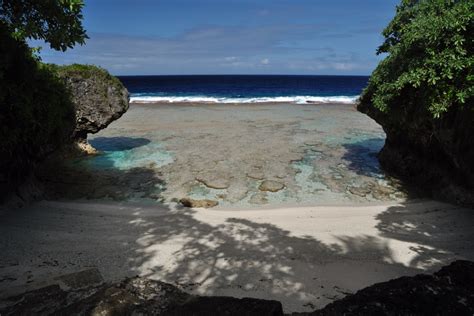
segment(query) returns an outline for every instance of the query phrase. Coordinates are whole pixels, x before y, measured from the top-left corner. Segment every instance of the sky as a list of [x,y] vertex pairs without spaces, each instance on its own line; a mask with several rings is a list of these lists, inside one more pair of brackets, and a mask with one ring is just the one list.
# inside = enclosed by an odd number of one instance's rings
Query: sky
[[375,52],[383,39],[381,32],[393,17],[398,0],[98,0],[85,0],[84,14],[84,25],[89,37],[85,45],[76,47],[65,52],[57,52],[49,49],[47,44],[34,42],[34,46],[42,46],[41,56],[44,62],[61,64],[82,63],[100,65],[116,75],[226,74],[298,74],[321,75],[369,75],[383,56],[376,56]]

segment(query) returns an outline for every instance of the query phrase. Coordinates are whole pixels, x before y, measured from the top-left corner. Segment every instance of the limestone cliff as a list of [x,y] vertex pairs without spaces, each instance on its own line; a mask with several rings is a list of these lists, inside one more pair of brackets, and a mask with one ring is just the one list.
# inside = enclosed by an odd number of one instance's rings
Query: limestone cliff
[[435,198],[468,205],[474,205],[474,111],[470,104],[450,108],[441,118],[435,118],[425,107],[400,104],[392,107],[386,112],[382,112],[373,106],[370,100],[371,96],[368,92],[362,98],[358,106],[358,110],[370,116],[382,126],[387,136],[385,145],[379,155],[380,163],[385,170],[399,177]]
[[[129,96],[127,90],[118,79],[112,76],[106,70],[93,66],[83,65],[60,66],[39,64],[42,78],[47,75],[48,81],[38,83],[38,80],[26,80],[29,86],[26,92],[18,92],[29,96],[29,103],[18,103],[16,112],[12,111],[7,112],[5,116],[5,122],[11,125],[1,141],[7,145],[0,154],[3,159],[0,170],[0,203],[4,198],[13,201],[15,205],[21,205],[30,200],[38,199],[41,195],[41,185],[34,177],[35,170],[38,164],[52,154],[65,149],[69,153],[71,148],[83,151],[91,150],[86,141],[88,133],[95,133],[107,126],[126,112],[129,106]],[[3,109],[14,108],[9,103],[19,98],[6,98]],[[30,112],[34,114],[27,117],[31,122],[17,124],[15,120],[22,123],[22,117]],[[29,59],[28,69],[35,69],[35,61]],[[59,109],[67,109],[67,115],[58,115]],[[13,65],[12,69],[18,68],[17,64]],[[24,125],[28,128],[25,133]]]
[[127,90],[117,78],[109,74],[106,70],[94,66],[74,64],[70,66],[56,67],[57,74],[64,82],[70,91],[75,113],[75,124],[73,132],[71,136],[74,140],[86,139],[88,133],[95,133],[107,127],[110,123],[119,118],[129,109],[129,95]]

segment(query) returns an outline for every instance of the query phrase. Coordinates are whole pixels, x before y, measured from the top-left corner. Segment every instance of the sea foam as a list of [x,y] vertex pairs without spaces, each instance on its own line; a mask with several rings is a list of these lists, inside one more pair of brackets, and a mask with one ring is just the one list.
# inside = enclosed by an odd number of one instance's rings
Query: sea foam
[[201,96],[156,96],[136,95],[132,95],[129,102],[138,103],[291,103],[300,104],[317,103],[321,104],[326,103],[337,103],[352,104],[356,102],[359,96],[288,96],[266,97],[241,98]]

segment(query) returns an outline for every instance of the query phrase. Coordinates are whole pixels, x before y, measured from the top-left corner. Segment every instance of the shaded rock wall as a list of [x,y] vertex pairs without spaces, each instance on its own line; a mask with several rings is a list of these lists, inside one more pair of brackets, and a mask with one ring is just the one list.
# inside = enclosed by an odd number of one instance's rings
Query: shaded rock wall
[[105,70],[94,66],[73,64],[75,65],[56,67],[57,73],[69,89],[74,106],[75,114],[75,125],[72,138],[76,140],[81,139],[86,139],[88,133],[95,133],[107,127],[110,123],[119,118],[129,109],[129,94],[127,90],[117,78],[112,76]]
[[[13,192],[23,183],[28,181],[37,162],[67,142],[73,127],[73,106],[66,88],[59,78],[52,73],[48,66],[40,63],[32,56],[31,51],[25,41],[15,38],[8,27],[0,21],[0,182],[0,203]],[[16,192],[20,197],[22,192]]]
[[382,126],[387,136],[386,143],[379,155],[380,163],[385,170],[416,186],[420,190],[436,198],[467,205],[474,205],[474,107],[470,104],[466,104],[462,107],[454,106],[439,119],[435,119],[425,108],[400,104],[392,107],[386,112],[382,112],[372,106],[370,100],[371,96],[367,93],[358,105],[358,110],[365,113]]
[[[94,66],[84,65],[59,66],[53,65],[41,65],[46,73],[55,80],[55,84],[64,90],[65,99],[61,101],[55,94],[44,91],[40,94],[46,103],[57,102],[59,107],[71,107],[71,115],[61,118],[55,117],[39,120],[35,123],[41,131],[47,129],[53,124],[52,119],[59,120],[64,127],[55,134],[61,134],[54,139],[41,139],[41,145],[34,138],[27,140],[33,144],[25,147],[41,148],[37,150],[25,152],[18,151],[11,161],[0,168],[0,185],[3,178],[7,179],[1,187],[5,187],[0,194],[0,203],[4,200],[12,207],[19,206],[41,197],[42,186],[35,178],[35,171],[38,165],[47,157],[60,152],[61,156],[74,154],[93,153],[94,149],[87,143],[87,134],[97,132],[106,127],[129,109],[129,95],[127,90],[118,79],[112,76],[105,70]],[[22,171],[7,177],[2,176],[2,170],[6,170],[11,173],[12,168]],[[28,160],[28,165],[14,166],[14,161]],[[38,104],[39,111],[49,111],[48,107],[40,109],[42,104]],[[11,134],[3,137],[7,143]],[[41,89],[32,84],[31,90]],[[16,147],[26,145],[21,143]],[[21,120],[21,116],[17,119]]]

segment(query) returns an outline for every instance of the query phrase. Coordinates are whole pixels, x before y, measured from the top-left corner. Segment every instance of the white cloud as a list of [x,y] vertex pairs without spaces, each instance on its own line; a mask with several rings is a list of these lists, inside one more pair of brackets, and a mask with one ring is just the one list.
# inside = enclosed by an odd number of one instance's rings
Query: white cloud
[[111,34],[91,33],[85,46],[79,46],[64,53],[44,49],[41,55],[44,61],[62,64],[79,63],[97,64],[116,74],[189,74],[260,73],[316,74],[349,73],[356,71],[360,73],[369,72],[375,63],[371,60],[360,60],[357,54],[342,51],[325,43],[319,47],[317,37],[325,33],[316,25],[270,25],[255,27],[222,27],[212,26],[196,28],[172,37],[151,37]]
[[337,70],[352,70],[357,67],[357,65],[352,63],[333,63],[333,68]]
[[232,56],[228,57],[226,57],[223,59],[227,62],[233,62],[238,60],[238,57]]

